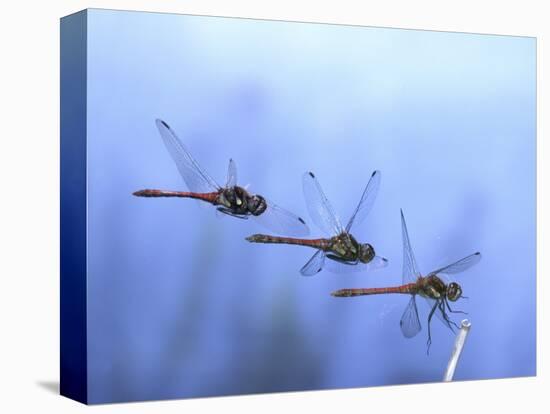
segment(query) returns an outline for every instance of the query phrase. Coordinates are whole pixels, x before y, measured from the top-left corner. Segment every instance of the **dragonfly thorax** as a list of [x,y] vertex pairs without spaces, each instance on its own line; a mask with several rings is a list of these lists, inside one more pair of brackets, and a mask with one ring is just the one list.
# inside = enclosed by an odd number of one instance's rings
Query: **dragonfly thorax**
[[243,188],[238,186],[235,186],[223,189],[220,192],[217,202],[222,205],[236,215],[246,215],[250,214],[255,215],[259,215],[263,213],[267,207],[266,201],[263,197],[256,195],[252,195]]
[[351,234],[344,232],[337,236],[332,238],[329,247],[329,249],[337,255],[339,259],[342,259],[346,261],[368,263],[375,257],[375,252],[373,246],[367,243],[363,244],[358,243],[356,239]]
[[359,244],[351,234],[344,232],[339,235],[332,238],[329,249],[337,255],[341,259],[348,261],[357,260],[360,248]]
[[360,260],[361,256],[362,247],[351,234],[344,232],[339,235],[332,238],[329,245],[329,250],[336,254],[337,258],[347,261],[356,261]]
[[437,300],[442,299],[447,293],[447,286],[440,278],[435,275],[430,275],[426,277],[420,277],[417,282],[418,288],[418,292],[421,296]]

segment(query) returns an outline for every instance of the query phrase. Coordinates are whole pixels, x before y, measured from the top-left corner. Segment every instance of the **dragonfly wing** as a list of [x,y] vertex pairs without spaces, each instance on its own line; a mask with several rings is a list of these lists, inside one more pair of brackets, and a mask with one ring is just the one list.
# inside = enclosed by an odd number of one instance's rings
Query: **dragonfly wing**
[[400,327],[403,334],[406,338],[411,338],[418,334],[421,330],[421,326],[419,318],[416,304],[415,295],[412,296],[401,318],[400,323]]
[[481,253],[477,252],[457,261],[449,265],[434,271],[430,274],[436,274],[440,273],[447,274],[452,274],[459,273],[466,270],[472,266],[478,263],[481,259]]
[[304,276],[312,276],[320,272],[323,268],[325,260],[325,254],[322,250],[318,250],[302,268],[301,267],[300,273]]
[[420,275],[417,266],[413,251],[410,242],[408,232],[403,212],[401,209],[402,238],[403,240],[403,284],[411,283],[416,281]]
[[325,266],[327,270],[333,273],[345,274],[346,273],[353,273],[365,271],[377,270],[386,267],[388,264],[388,260],[384,258],[379,256],[375,256],[369,263],[365,263],[359,262],[358,263],[333,260],[329,258],[326,262]]
[[341,234],[344,230],[329,201],[325,195],[320,185],[312,171],[304,174],[303,179],[303,189],[308,211],[313,222],[323,231],[328,235],[332,236]]
[[366,217],[371,210],[378,193],[380,185],[381,175],[380,171],[374,171],[370,178],[358,204],[346,227],[346,231],[350,232],[353,225],[356,224],[360,224]]
[[202,193],[219,191],[220,187],[200,166],[167,123],[157,118],[155,122],[164,143],[168,151],[175,163],[181,175],[190,191]]
[[237,169],[236,164],[233,159],[230,159],[228,167],[228,172],[227,177],[226,188],[230,188],[236,186],[237,182]]
[[251,216],[259,223],[266,228],[278,234],[282,235],[298,237],[303,237],[309,235],[309,228],[303,218],[300,217],[267,200],[266,199],[267,206],[266,210],[258,216]]

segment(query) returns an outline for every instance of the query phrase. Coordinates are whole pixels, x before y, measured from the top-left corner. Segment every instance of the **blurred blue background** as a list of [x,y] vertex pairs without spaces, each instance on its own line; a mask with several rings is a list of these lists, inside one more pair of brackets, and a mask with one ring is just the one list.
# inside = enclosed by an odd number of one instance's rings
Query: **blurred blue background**
[[[414,339],[403,338],[398,323],[409,297],[389,295],[341,299],[329,296],[330,291],[346,287],[394,286],[401,283],[402,249],[399,209],[403,207],[419,268],[425,273],[478,250],[484,255],[480,264],[456,278],[469,298],[454,306],[468,312],[473,327],[454,379],[461,380],[535,375],[535,159],[536,41],[528,38],[98,10],[90,10],[88,24],[88,311],[89,389],[91,402],[101,402],[366,386],[441,381],[455,336],[434,318],[430,356],[426,355],[428,307],[418,301],[423,331]],[[214,209],[191,200],[135,198],[131,193],[142,188],[187,189],[153,124],[158,116],[168,122],[202,165],[218,182],[224,183],[229,157],[237,160],[239,183],[308,219],[300,182],[303,172],[313,170],[343,222],[347,222],[373,170],[382,170],[380,194],[367,220],[355,229],[356,238],[373,244],[378,253],[391,261],[382,271],[343,275],[324,271],[309,279],[298,273],[313,252],[301,247],[247,244],[245,236],[265,231],[254,222],[216,216]],[[309,221],[313,238],[324,235]]]

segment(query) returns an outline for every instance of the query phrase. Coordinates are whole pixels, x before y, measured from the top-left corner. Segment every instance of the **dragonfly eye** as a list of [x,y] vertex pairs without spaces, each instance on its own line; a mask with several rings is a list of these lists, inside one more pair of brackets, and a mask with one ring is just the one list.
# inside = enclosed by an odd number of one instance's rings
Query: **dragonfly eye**
[[457,283],[453,282],[448,285],[447,292],[447,297],[449,300],[454,302],[460,298],[462,294],[462,290],[460,286]]
[[255,216],[259,216],[261,214],[266,210],[267,206],[267,204],[265,200],[262,196],[255,195],[250,197],[249,197],[247,202],[248,206],[248,211]]
[[375,253],[374,249],[370,244],[366,243],[361,245],[361,251],[360,260],[364,263],[369,263],[375,257]]

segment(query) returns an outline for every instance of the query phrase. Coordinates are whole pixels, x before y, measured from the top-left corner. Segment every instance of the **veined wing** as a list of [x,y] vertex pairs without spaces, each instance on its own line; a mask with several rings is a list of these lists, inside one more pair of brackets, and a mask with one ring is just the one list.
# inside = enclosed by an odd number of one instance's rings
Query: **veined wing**
[[230,188],[236,186],[237,182],[237,169],[236,164],[233,159],[230,159],[229,161],[227,179],[226,184],[226,188]]
[[466,270],[472,266],[478,263],[481,259],[481,252],[477,252],[473,254],[459,260],[451,264],[431,272],[431,274],[437,274],[441,273],[446,274],[454,274],[459,273]]
[[325,260],[326,255],[322,250],[318,250],[302,268],[301,267],[300,273],[304,276],[311,276],[315,275],[320,272],[323,268]]
[[401,318],[400,323],[400,327],[403,334],[406,338],[411,338],[418,334],[421,330],[421,326],[418,314],[416,303],[416,296],[413,294]]
[[341,234],[344,230],[329,201],[323,191],[315,176],[312,172],[308,172],[303,175],[303,190],[307,208],[311,218],[316,225],[324,232],[328,235],[333,236]]
[[282,208],[266,199],[267,207],[265,211],[259,215],[255,216],[251,216],[260,224],[270,230],[280,235],[299,237],[303,237],[309,235],[309,228],[304,220],[300,217]]
[[202,193],[219,191],[220,187],[200,166],[167,123],[157,118],[156,124],[166,148],[174,161],[181,175],[190,191],[195,192]]
[[402,238],[403,240],[403,284],[411,283],[416,281],[420,275],[420,272],[418,271],[416,262],[412,248],[410,242],[407,228],[403,212],[401,209]]
[[365,263],[359,262],[355,263],[333,260],[328,256],[326,261],[325,266],[327,270],[333,273],[337,273],[341,274],[375,270],[382,269],[388,265],[388,260],[384,258],[379,256],[375,256],[369,263]]
[[361,198],[357,206],[346,227],[346,232],[351,232],[351,229],[354,224],[360,224],[366,217],[371,210],[378,193],[380,185],[381,175],[380,171],[374,171],[370,178],[368,183],[364,190]]

